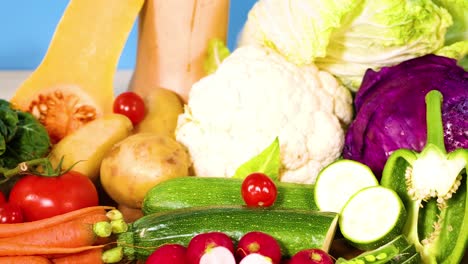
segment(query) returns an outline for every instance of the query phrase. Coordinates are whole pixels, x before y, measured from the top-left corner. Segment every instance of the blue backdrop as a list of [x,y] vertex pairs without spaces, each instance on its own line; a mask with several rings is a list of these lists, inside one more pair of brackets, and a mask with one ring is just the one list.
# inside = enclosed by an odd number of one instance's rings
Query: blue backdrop
[[[64,0],[16,0],[10,1],[0,1],[0,70],[15,69],[33,69],[37,67],[41,61],[45,53],[56,26],[68,2]],[[228,45],[231,50],[234,47],[237,36],[247,16],[248,11],[256,1],[254,0],[231,0],[230,20],[229,27]],[[119,64],[119,69],[132,69],[134,66],[136,47],[136,27],[134,26],[120,59]]]

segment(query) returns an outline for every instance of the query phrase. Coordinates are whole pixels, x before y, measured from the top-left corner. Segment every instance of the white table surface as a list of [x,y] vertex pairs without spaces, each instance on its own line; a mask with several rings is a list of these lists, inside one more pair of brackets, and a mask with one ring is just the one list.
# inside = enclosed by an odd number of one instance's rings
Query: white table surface
[[[0,98],[9,100],[13,96],[14,92],[25,79],[30,75],[32,71],[0,71]],[[123,91],[127,90],[127,88],[133,72],[132,70],[121,70],[116,73],[114,81],[114,93],[118,94]]]

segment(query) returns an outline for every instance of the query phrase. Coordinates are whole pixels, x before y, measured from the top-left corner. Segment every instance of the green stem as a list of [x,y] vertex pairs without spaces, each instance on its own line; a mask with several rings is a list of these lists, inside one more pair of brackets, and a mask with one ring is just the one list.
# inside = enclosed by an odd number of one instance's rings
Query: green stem
[[6,168],[0,168],[0,174],[2,178],[4,179],[0,180],[0,184],[5,182],[9,180],[11,178],[17,175],[26,173],[31,171],[30,169],[33,167],[40,165],[45,165],[49,163],[49,162],[48,158],[37,158],[39,159],[35,159],[28,161],[23,162],[19,164],[14,168],[10,169]]
[[122,247],[116,247],[107,250],[103,252],[102,259],[103,263],[116,263],[120,262],[123,258],[124,256]]
[[432,144],[438,147],[442,152],[446,153],[446,150],[444,140],[444,135],[442,119],[442,103],[443,97],[441,93],[437,90],[432,90],[425,96],[426,106],[426,114],[427,136],[427,141],[426,145]]

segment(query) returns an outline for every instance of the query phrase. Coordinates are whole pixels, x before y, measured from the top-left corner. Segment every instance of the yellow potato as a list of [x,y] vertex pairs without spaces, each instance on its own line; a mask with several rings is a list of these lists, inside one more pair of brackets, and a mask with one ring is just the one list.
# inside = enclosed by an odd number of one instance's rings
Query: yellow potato
[[66,136],[53,146],[49,158],[55,168],[63,157],[62,168],[66,169],[73,165],[73,170],[80,172],[94,181],[98,179],[101,162],[107,152],[111,149],[113,145],[127,137],[131,134],[133,127],[131,122],[126,116],[118,114],[109,114],[93,120],[74,132]]
[[144,119],[135,128],[134,133],[155,133],[169,135],[175,137],[174,133],[176,128],[178,115],[183,112],[183,105],[177,94],[169,90],[162,88],[153,88],[144,99],[147,112]]
[[156,134],[152,133],[137,133],[117,143],[101,162],[100,177],[103,188],[111,198],[119,204],[132,208],[141,208],[143,200],[147,192],[155,185],[165,180],[176,177],[187,176],[189,168],[189,157],[187,152],[183,146],[174,139],[167,135]]

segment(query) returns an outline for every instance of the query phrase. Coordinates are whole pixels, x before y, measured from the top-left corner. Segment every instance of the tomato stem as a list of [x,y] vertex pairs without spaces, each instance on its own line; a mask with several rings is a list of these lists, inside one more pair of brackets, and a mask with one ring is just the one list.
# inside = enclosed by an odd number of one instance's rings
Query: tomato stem
[[39,159],[34,159],[32,160],[19,163],[16,167],[11,169],[7,168],[0,167],[0,175],[3,179],[0,180],[0,184],[2,184],[6,182],[13,177],[18,175],[30,173],[35,173],[36,171],[32,168],[35,168],[42,165],[42,167],[50,167],[50,162],[48,158],[37,158]]

